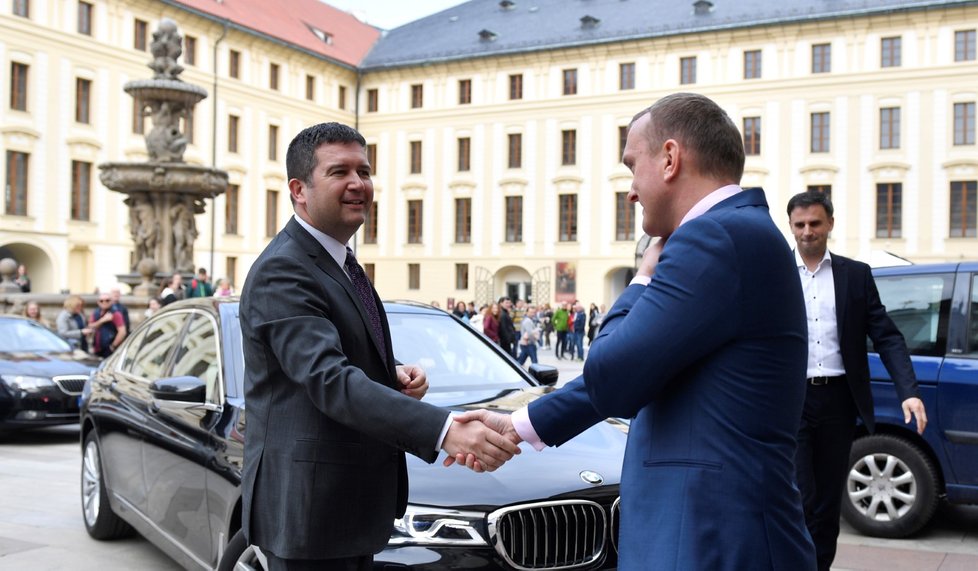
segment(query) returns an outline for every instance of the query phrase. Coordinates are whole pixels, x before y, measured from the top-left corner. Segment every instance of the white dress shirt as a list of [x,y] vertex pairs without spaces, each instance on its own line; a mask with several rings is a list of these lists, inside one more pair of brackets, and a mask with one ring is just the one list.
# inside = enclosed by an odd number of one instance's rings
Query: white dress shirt
[[824,257],[813,272],[809,270],[796,249],[794,253],[799,272],[806,308],[808,332],[808,356],[807,377],[833,377],[845,374],[840,345],[836,309],[836,299],[830,253],[826,250]]

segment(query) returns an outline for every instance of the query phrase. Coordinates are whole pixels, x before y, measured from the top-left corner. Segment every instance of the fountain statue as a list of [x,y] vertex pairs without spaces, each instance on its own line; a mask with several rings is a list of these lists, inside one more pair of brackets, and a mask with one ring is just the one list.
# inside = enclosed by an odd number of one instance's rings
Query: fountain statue
[[208,96],[205,89],[185,82],[177,76],[184,70],[178,61],[182,51],[182,37],[175,22],[164,17],[153,35],[151,50],[154,59],[147,65],[155,72],[152,79],[129,81],[123,89],[134,98],[140,113],[151,118],[153,127],[144,137],[149,158],[147,162],[110,162],[99,165],[101,182],[109,189],[126,194],[125,204],[129,207],[130,232],[135,246],[135,261],[129,273],[118,276],[121,282],[134,286],[134,295],[153,296],[156,292],[155,283],[160,277],[179,272],[189,276],[194,273],[193,254],[194,242],[198,234],[194,215],[204,213],[206,198],[214,198],[226,190],[228,178],[226,170],[184,163],[183,156],[188,140],[180,129],[181,121],[189,125],[195,105]]

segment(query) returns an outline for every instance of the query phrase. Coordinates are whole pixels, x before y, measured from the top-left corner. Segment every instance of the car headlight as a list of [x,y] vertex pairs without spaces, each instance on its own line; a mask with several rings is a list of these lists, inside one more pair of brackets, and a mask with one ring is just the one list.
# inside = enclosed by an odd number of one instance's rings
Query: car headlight
[[394,520],[394,528],[390,542],[391,545],[427,545],[450,546],[484,546],[489,545],[478,530],[484,526],[485,514],[480,512],[473,512],[409,505],[404,516]]
[[0,377],[7,386],[14,390],[24,391],[29,393],[36,392],[43,388],[56,386],[50,378],[24,375],[9,375],[0,375]]

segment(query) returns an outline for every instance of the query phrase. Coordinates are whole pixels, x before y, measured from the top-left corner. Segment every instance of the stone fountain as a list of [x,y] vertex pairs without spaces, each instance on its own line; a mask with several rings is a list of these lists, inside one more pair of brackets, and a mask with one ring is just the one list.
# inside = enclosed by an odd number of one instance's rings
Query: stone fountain
[[152,129],[144,136],[150,160],[143,162],[110,162],[99,165],[101,182],[109,189],[126,194],[125,204],[129,207],[130,230],[135,246],[134,264],[129,273],[118,275],[120,281],[134,287],[133,295],[154,296],[159,278],[179,272],[189,277],[194,273],[194,242],[198,234],[194,216],[205,212],[205,199],[214,197],[227,190],[228,172],[216,168],[184,163],[183,156],[188,140],[180,129],[181,118],[187,125],[196,104],[208,96],[205,89],[185,82],[178,77],[184,68],[178,63],[182,50],[182,37],[175,22],[164,17],[153,35],[151,51],[154,58],[148,65],[155,72],[152,79],[129,81],[123,89],[135,99],[139,112],[152,118]]

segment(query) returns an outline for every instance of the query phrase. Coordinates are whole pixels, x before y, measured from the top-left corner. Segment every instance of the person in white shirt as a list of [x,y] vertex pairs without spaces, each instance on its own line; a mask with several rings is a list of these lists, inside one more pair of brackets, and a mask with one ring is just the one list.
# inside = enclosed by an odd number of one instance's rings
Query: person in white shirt
[[870,338],[894,382],[907,423],[914,415],[920,434],[926,425],[926,414],[904,339],[882,305],[869,265],[827,251],[827,239],[834,225],[833,206],[828,196],[819,192],[804,192],[791,197],[787,206],[790,228],[796,242],[795,258],[805,300],[808,328],[808,355],[806,393],[795,460],[798,485],[802,494],[807,526],[815,544],[819,571],[828,571],[835,556],[842,497],[848,467],[849,453],[856,429],[856,419],[860,417],[869,431],[874,429],[874,415],[865,338]]

